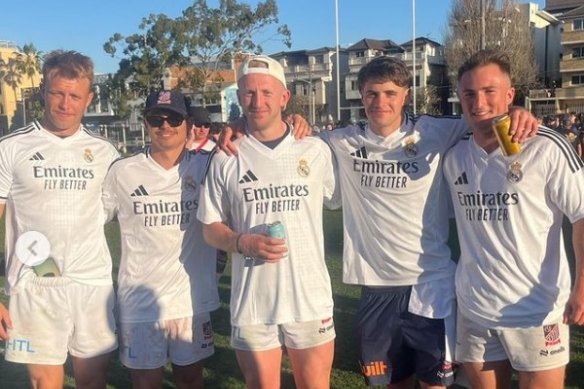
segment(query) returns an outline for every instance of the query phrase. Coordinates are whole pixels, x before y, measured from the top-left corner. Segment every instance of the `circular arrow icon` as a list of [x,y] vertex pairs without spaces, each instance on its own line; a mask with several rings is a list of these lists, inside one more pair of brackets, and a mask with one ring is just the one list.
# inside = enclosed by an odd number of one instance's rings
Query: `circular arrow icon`
[[29,231],[23,234],[16,240],[15,250],[17,257],[20,261],[29,266],[35,266],[40,264],[48,258],[50,254],[50,244],[47,238],[42,233],[35,231]]

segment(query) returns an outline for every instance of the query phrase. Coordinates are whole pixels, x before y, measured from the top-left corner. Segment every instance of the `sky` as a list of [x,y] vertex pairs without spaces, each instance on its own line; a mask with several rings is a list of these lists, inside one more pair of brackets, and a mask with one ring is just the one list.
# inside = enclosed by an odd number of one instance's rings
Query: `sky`
[[[56,49],[76,50],[89,56],[94,60],[96,73],[116,72],[120,58],[113,58],[103,51],[103,45],[116,31],[126,36],[138,32],[141,19],[151,14],[163,13],[170,17],[178,17],[182,10],[193,4],[194,0],[102,0],[98,2],[63,0],[54,1],[40,0],[29,0],[25,2],[2,0],[1,4],[0,41],[13,41],[20,47],[31,42],[43,53]],[[412,40],[412,0],[338,0],[339,14],[339,42],[341,47],[346,47],[364,38],[381,39],[390,39],[399,44]],[[263,43],[264,53],[270,54],[287,50],[316,49],[324,46],[335,47],[336,40],[335,23],[335,0],[277,0],[280,24],[287,24],[292,34],[292,47],[288,49],[281,41],[268,40]],[[423,36],[442,43],[448,15],[452,0],[415,0],[416,16],[416,36]],[[259,0],[238,0],[254,7]],[[210,7],[216,7],[219,0],[206,0]],[[542,8],[546,0],[531,0]]]

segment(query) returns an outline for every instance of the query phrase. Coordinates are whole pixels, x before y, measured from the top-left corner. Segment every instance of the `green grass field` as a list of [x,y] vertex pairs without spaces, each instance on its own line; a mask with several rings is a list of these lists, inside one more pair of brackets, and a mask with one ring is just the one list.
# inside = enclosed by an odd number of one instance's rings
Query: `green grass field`
[[[341,282],[342,228],[342,213],[325,211],[325,239],[327,262],[332,281],[335,304],[335,326],[337,334],[335,356],[331,381],[331,388],[340,389],[351,389],[366,388],[360,375],[356,361],[356,349],[352,336],[353,319],[357,306],[359,291],[357,287],[345,285]],[[229,346],[229,310],[228,306],[230,278],[228,270],[220,281],[220,293],[223,304],[212,316],[215,338],[216,354],[208,360],[205,376],[206,387],[213,389],[229,389],[244,388],[243,379],[236,362],[234,353]],[[568,368],[566,388],[584,388],[584,330],[580,328],[573,328],[571,345],[572,349],[572,361]],[[28,388],[29,386],[25,369],[20,365],[6,362],[0,357],[0,389]],[[130,388],[131,384],[128,373],[114,357],[108,376],[108,388]],[[119,232],[117,224],[112,223],[106,226],[106,233],[114,261],[114,272],[117,273],[117,265],[120,253]],[[285,362],[282,371],[282,388],[294,388],[293,380],[289,364]],[[3,229],[4,223],[0,220],[0,252],[3,252],[4,234]],[[164,388],[174,388],[168,368]],[[69,373],[66,383],[66,388],[74,388],[74,383]],[[453,240],[451,246],[457,251],[457,241]],[[6,296],[2,295],[2,301],[6,304]],[[0,285],[5,281],[0,276]],[[70,365],[66,367],[70,374]]]

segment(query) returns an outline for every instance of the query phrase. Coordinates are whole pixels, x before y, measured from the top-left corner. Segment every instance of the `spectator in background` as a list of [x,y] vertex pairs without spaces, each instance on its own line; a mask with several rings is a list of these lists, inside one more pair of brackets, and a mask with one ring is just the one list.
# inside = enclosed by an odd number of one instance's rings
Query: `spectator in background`
[[575,115],[567,115],[562,118],[560,126],[558,130],[568,141],[573,147],[577,152],[578,148],[580,131],[575,124]]
[[214,140],[210,139],[209,134],[211,126],[211,119],[208,110],[203,107],[198,106],[194,107],[191,107],[189,111],[190,126],[187,143],[187,149],[197,151],[202,150],[211,151],[214,149],[216,144]]
[[560,126],[560,117],[557,115],[552,115],[550,118],[549,122],[547,127],[553,129],[557,131],[561,131]]

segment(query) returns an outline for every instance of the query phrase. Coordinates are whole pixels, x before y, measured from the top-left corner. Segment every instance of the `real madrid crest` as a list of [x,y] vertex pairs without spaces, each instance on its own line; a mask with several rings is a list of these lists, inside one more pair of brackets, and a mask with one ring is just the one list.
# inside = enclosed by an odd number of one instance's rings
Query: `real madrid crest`
[[404,153],[406,157],[411,158],[416,157],[418,153],[418,148],[417,143],[420,139],[420,135],[418,131],[413,131],[415,132],[411,135],[402,140],[402,146]]
[[183,190],[188,191],[193,191],[193,193],[196,189],[196,185],[194,180],[193,177],[189,176],[184,176],[182,180],[182,186]]
[[414,157],[417,155],[418,151],[417,147],[413,141],[410,142],[405,144],[403,148],[404,150],[404,154],[408,157]]
[[307,161],[303,159],[302,158],[299,162],[297,169],[298,174],[303,177],[308,177],[310,173],[310,168]]
[[518,182],[522,180],[523,176],[522,167],[521,163],[517,162],[513,162],[510,166],[509,164],[509,169],[506,176],[508,181],[511,182]]
[[91,149],[86,149],[85,148],[83,157],[86,162],[90,163],[94,161],[94,157],[92,153]]

